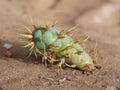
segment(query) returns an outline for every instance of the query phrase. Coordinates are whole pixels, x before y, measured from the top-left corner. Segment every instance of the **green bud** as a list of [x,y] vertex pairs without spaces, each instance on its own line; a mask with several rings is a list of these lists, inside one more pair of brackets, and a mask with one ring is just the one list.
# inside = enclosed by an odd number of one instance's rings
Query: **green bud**
[[51,44],[53,42],[53,38],[54,38],[51,32],[47,31],[46,30],[43,34],[42,38],[43,42],[47,45]]
[[42,41],[40,42],[36,42],[36,44],[39,49],[46,50],[47,48],[47,47]]
[[35,31],[33,35],[34,37],[34,39],[37,43],[37,41],[41,41],[42,37],[42,33],[39,29],[38,31]]

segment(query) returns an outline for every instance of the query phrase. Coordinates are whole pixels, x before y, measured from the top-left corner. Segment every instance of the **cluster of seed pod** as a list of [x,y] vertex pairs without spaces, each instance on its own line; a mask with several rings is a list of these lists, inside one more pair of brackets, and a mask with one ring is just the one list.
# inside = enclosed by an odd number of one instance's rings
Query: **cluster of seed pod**
[[55,28],[54,29],[54,25],[50,26],[47,24],[43,26],[37,26],[34,24],[33,23],[34,29],[32,32],[30,29],[26,28],[28,32],[19,34],[24,38],[25,38],[31,42],[23,47],[29,47],[30,49],[30,55],[31,55],[33,51],[37,58],[38,55],[42,55],[43,59],[49,61],[50,63],[59,62],[59,67],[62,67],[62,65],[65,65],[69,67],[76,68],[77,68],[81,70],[90,72],[96,70],[96,66],[94,61],[81,45],[73,40],[69,35],[72,29],[66,30],[59,30]]

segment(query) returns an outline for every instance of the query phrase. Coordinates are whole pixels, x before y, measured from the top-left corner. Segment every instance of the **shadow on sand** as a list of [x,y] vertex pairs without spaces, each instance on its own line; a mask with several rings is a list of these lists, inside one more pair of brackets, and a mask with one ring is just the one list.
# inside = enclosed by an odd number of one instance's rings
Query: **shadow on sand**
[[[21,61],[27,63],[33,63],[37,64],[38,63],[42,63],[41,58],[40,56],[36,58],[34,54],[33,54],[29,57],[28,58],[29,52],[30,51],[26,48],[23,48],[24,44],[18,42],[14,43],[7,41],[8,44],[9,43],[13,45],[13,48],[11,50],[13,54],[11,58],[13,58],[15,60]],[[5,56],[5,53],[6,49],[2,46],[7,42],[6,41],[0,40],[0,57],[6,60],[9,60],[9,58]]]

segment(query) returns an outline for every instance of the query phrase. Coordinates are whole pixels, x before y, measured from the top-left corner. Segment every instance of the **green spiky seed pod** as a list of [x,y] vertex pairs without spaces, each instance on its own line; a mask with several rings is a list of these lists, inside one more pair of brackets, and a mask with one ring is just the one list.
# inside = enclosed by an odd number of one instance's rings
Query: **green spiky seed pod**
[[77,43],[74,43],[74,40],[69,36],[68,35],[68,31],[71,31],[69,30],[65,30],[61,31],[53,27],[47,26],[41,26],[36,28],[34,28],[36,29],[32,32],[28,34],[26,33],[22,34],[22,37],[26,36],[25,37],[25,38],[30,39],[33,41],[31,44],[26,45],[26,47],[31,47],[31,49],[30,50],[34,52],[37,57],[38,54],[43,55],[44,58],[51,62],[55,62],[59,59],[60,62],[63,62],[62,59],[66,60],[64,62],[65,65],[70,66],[74,65],[75,66],[80,69],[85,71],[87,66],[89,69],[86,70],[91,71],[95,69],[94,61],[93,60],[89,55],[82,47],[82,46]]
[[85,52],[80,55],[76,54],[72,54],[70,55],[70,59],[73,59],[70,61],[76,65],[76,67],[77,67],[82,70],[85,70],[86,65],[91,65],[93,67],[90,67],[90,70],[94,70],[95,68],[93,64],[93,61],[89,55]]

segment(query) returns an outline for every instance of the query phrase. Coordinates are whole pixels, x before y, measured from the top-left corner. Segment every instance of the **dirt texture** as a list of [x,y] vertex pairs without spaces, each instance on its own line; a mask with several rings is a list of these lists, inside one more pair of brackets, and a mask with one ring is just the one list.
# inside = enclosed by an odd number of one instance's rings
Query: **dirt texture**
[[[0,0],[0,90],[120,90],[120,33],[120,0]],[[63,69],[59,74],[58,69],[56,65],[50,65],[46,68],[43,62],[42,64],[40,56],[37,60],[33,54],[30,58],[27,58],[29,51],[21,47],[29,42],[21,40],[17,34],[21,31],[25,31],[24,26],[28,26],[31,30],[33,29],[29,18],[30,15],[32,15],[34,21],[40,22],[39,23],[44,25],[44,20],[47,19],[51,25],[54,21],[58,21],[58,25],[56,27],[61,30],[65,28],[66,29],[71,27],[77,25],[74,36],[73,35],[74,40],[78,39],[82,36],[87,35],[91,37],[86,44],[87,44],[87,51],[94,46],[95,42],[98,42],[99,57],[99,61],[102,65],[102,68],[100,70],[96,71],[94,75],[89,75],[83,74],[80,70],[68,68]],[[12,51],[13,55],[11,58],[6,57],[5,54],[6,49],[2,47],[5,43],[9,43],[13,45]]]

